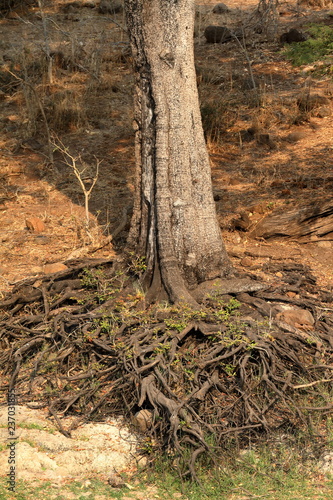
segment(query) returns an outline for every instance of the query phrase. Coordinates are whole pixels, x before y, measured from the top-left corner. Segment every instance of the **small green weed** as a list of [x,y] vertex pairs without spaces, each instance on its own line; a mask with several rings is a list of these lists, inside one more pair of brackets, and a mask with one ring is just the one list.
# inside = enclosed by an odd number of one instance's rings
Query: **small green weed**
[[29,429],[29,430],[33,429],[45,431],[49,433],[54,434],[55,433],[55,429],[46,428],[42,425],[34,423],[26,423],[22,422],[18,424],[17,427],[24,429]]
[[129,271],[133,276],[140,277],[143,275],[147,268],[146,264],[145,257],[139,256],[137,255],[133,252],[129,252],[128,255],[128,269]]
[[331,26],[312,24],[307,29],[311,36],[308,40],[298,43],[293,43],[283,49],[286,58],[290,60],[294,66],[299,66],[309,64],[319,60],[324,59],[333,52],[333,31]]
[[94,269],[92,269],[84,268],[81,275],[82,285],[87,288],[96,288],[101,278],[105,277],[104,276],[103,270],[98,268]]

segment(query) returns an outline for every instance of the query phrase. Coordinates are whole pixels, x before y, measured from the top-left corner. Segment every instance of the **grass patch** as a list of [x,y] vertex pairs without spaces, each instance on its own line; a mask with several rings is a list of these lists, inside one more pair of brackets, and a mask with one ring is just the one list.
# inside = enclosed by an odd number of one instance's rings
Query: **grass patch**
[[[58,489],[50,482],[40,481],[32,483],[20,480],[16,482],[16,486],[15,493],[9,491],[5,478],[0,478],[0,498],[3,500],[32,500],[36,498],[40,500],[62,500],[75,498],[78,500],[93,500],[98,497],[100,499],[122,499],[125,494],[125,490],[112,490],[110,486],[104,481],[93,479],[89,480],[85,479],[66,484],[61,484]],[[126,487],[126,494],[129,491]]]
[[84,500],[130,499],[137,500],[145,498],[200,500],[206,499],[217,500],[236,500],[248,498],[262,498],[266,500],[326,500],[332,497],[333,489],[333,478],[326,477],[315,468],[318,462],[316,458],[305,459],[302,455],[304,448],[297,438],[286,441],[285,435],[272,436],[270,445],[249,445],[238,453],[226,452],[223,462],[213,467],[207,466],[207,461],[203,461],[198,469],[198,479],[200,484],[188,482],[179,478],[178,463],[162,454],[152,469],[145,469],[136,476],[128,477],[125,483],[130,486],[117,489],[110,486],[105,479],[85,478],[71,482],[66,482],[56,486],[48,481],[35,481],[34,483],[17,480],[15,493],[10,492],[5,478],[0,478],[0,498],[4,500],[31,500],[35,498],[42,500],[62,500],[73,498]]
[[183,491],[184,496],[189,500],[216,499],[234,500],[241,498],[254,498],[258,497],[268,500],[293,500],[318,499],[327,500],[333,494],[333,480],[325,477],[316,471],[314,464],[310,467],[305,467],[301,461],[297,450],[282,446],[274,449],[264,447],[260,449],[250,450],[244,450],[238,458],[231,458],[217,469],[213,468],[209,470],[203,467],[197,477],[201,484],[187,483],[182,483],[175,478],[175,474],[162,463],[153,476],[148,481],[155,485],[161,498],[175,498],[174,492]]
[[55,429],[49,428],[44,427],[43,425],[34,423],[26,423],[20,422],[22,423],[17,424],[17,427],[24,429],[33,430],[33,429],[38,430],[44,431],[50,433],[50,434],[54,434],[55,433]]
[[[328,58],[326,57],[333,54],[333,30],[331,26],[313,24],[308,26],[307,30],[311,37],[307,40],[303,42],[290,44],[289,46],[284,48],[284,53],[287,59],[291,61],[293,65],[298,66],[310,64],[319,60]],[[332,70],[333,65],[331,67]]]

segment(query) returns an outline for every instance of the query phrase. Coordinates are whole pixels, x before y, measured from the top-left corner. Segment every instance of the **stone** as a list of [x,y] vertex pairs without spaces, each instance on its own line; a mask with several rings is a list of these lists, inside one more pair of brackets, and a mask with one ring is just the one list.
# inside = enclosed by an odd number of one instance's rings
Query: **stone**
[[39,245],[46,245],[51,243],[51,239],[49,236],[40,234],[35,236],[33,242]]
[[332,475],[333,475],[333,452],[326,451],[321,457],[319,461],[318,467],[321,472],[325,474]]
[[253,141],[255,137],[255,133],[253,128],[248,128],[250,129],[244,129],[239,132],[240,133],[240,137],[242,142],[249,142]]
[[137,412],[133,418],[133,423],[136,428],[141,432],[145,432],[149,429],[151,428],[153,420],[153,416],[151,411],[145,409],[138,412]]
[[253,265],[253,261],[249,256],[245,256],[241,261],[242,262],[240,262],[243,267],[251,267]]
[[120,474],[118,474],[114,469],[110,474],[108,480],[109,485],[114,488],[120,488],[126,486],[126,485]]
[[289,43],[287,44],[303,42],[307,40],[307,36],[302,32],[296,29],[297,28],[292,28],[287,32],[283,33],[280,37],[280,42],[283,43]]
[[246,212],[244,212],[240,214],[239,218],[234,220],[233,223],[234,228],[240,230],[245,231],[249,230],[249,229],[251,225],[251,220],[249,216]]
[[316,115],[319,118],[323,118],[327,117],[331,115],[331,110],[329,106],[325,106],[321,107],[317,110]]
[[79,1],[74,1],[64,5],[62,8],[63,11],[67,13],[73,12],[75,9],[79,9],[82,5],[83,4]]
[[101,0],[98,8],[98,12],[102,14],[114,14],[119,13],[123,11],[123,4],[121,0]]
[[68,268],[65,264],[61,263],[53,263],[49,264],[46,264],[43,269],[43,272],[46,274],[51,274],[67,270]]
[[320,239],[317,243],[317,246],[321,248],[325,248],[329,249],[333,246],[332,245],[331,241],[325,241],[327,240],[320,241]]
[[313,329],[315,322],[314,318],[310,311],[304,309],[298,308],[291,308],[277,314],[276,319],[296,328],[307,329]]
[[267,209],[267,202],[263,202],[265,203],[258,203],[252,206],[251,205],[250,211],[253,213],[262,214],[266,213]]
[[26,226],[27,227],[29,231],[37,233],[43,232],[46,228],[44,223],[40,218],[36,217],[30,217],[25,220]]
[[232,38],[232,33],[227,27],[210,25],[205,28],[204,35],[206,39],[207,43],[225,43],[231,40]]
[[230,9],[226,4],[222,3],[217,3],[219,4],[215,5],[212,11],[215,14],[222,14],[229,13],[230,11]]
[[275,147],[275,144],[270,134],[268,133],[261,133],[256,135],[256,140],[258,145],[270,146],[268,147],[273,148]]
[[295,143],[300,141],[301,140],[306,138],[306,134],[304,132],[300,132],[296,131],[297,132],[292,132],[287,135],[285,139],[287,141],[291,143]]

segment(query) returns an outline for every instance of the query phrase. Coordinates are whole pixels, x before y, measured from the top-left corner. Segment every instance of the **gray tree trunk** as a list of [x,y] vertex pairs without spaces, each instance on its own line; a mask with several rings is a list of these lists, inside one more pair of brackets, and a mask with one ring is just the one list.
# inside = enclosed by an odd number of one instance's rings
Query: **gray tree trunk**
[[156,295],[160,289],[166,291],[168,298],[173,302],[181,300],[192,301],[189,290],[204,281],[227,275],[231,272],[231,266],[222,240],[221,233],[217,220],[212,190],[210,165],[202,128],[194,64],[193,45],[194,0],[125,0],[126,19],[133,55],[136,80],[135,108],[136,152],[137,174],[133,217],[128,243],[137,253],[146,256],[146,266],[145,285]]

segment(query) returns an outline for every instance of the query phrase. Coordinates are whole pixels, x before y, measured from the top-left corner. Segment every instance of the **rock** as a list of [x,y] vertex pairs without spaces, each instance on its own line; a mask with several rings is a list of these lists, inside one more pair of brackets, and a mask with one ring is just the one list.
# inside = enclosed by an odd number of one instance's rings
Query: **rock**
[[39,245],[46,245],[51,243],[51,239],[49,236],[45,235],[42,235],[40,234],[35,236],[33,242]]
[[217,3],[219,4],[215,5],[212,11],[215,14],[224,14],[230,12],[231,9],[226,5],[223,3]]
[[317,116],[315,117],[322,118],[329,117],[331,114],[331,110],[329,106],[326,107],[324,106],[319,108],[318,109],[315,114]]
[[292,309],[287,309],[277,314],[276,319],[296,328],[309,329],[313,329],[315,322],[314,318],[310,311],[304,309],[298,308],[290,308]]
[[321,457],[318,466],[320,471],[325,474],[333,475],[333,452],[328,452],[327,450]]
[[264,145],[269,146],[272,150],[275,146],[275,144],[271,137],[271,135],[267,133],[261,133],[256,135],[256,140],[258,145]]
[[245,212],[243,212],[237,220],[236,218],[233,222],[233,227],[236,229],[244,231],[247,231],[251,225],[251,221],[249,215]]
[[121,488],[127,485],[125,483],[124,481],[120,475],[114,470],[115,471],[112,471],[108,479],[108,482],[111,487],[116,488]]
[[245,129],[240,131],[240,135],[242,142],[251,142],[255,137],[256,129],[253,127],[249,127],[251,128]]
[[151,428],[153,420],[153,416],[151,411],[145,409],[138,412],[137,412],[133,418],[133,423],[137,429],[141,432],[145,432],[149,429]]
[[43,221],[37,217],[30,217],[25,220],[26,226],[27,227],[29,231],[39,233],[39,232],[43,232],[45,229],[45,225]]
[[207,26],[204,32],[204,35],[206,39],[207,43],[225,43],[231,40],[232,38],[232,32],[226,27],[220,26],[216,26],[210,25],[212,26]]
[[283,43],[289,43],[287,44],[303,42],[307,40],[307,36],[302,32],[294,28],[292,28],[287,32],[283,33],[280,37],[280,42]]
[[321,241],[320,240],[317,242],[317,246],[321,248],[326,248],[330,249],[332,246],[332,245],[331,241],[325,241],[327,240]]
[[72,1],[74,2],[67,3],[64,5],[60,7],[60,10],[65,13],[67,14],[72,13],[81,8],[86,7],[86,4],[85,4],[80,1]]
[[101,0],[98,8],[98,12],[102,14],[115,14],[123,11],[123,4],[121,0]]
[[68,268],[65,264],[61,263],[52,263],[50,264],[46,264],[43,269],[43,272],[46,274],[50,274],[59,272],[67,270]]
[[243,267],[251,267],[253,265],[253,261],[249,256],[245,256],[241,261],[242,262],[240,262]]
[[295,131],[297,132],[292,132],[285,137],[285,139],[287,142],[294,143],[298,142],[301,140],[306,138],[306,134],[302,132],[299,132]]
[[266,213],[268,206],[267,207],[267,202],[262,202],[264,203],[258,203],[250,207],[250,212],[259,214],[263,214]]

